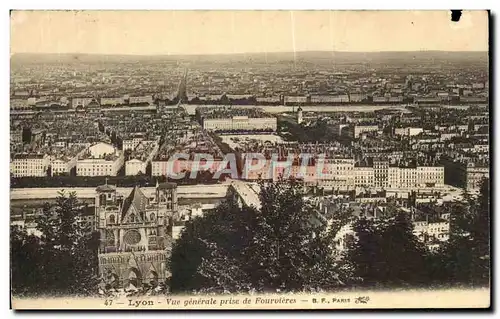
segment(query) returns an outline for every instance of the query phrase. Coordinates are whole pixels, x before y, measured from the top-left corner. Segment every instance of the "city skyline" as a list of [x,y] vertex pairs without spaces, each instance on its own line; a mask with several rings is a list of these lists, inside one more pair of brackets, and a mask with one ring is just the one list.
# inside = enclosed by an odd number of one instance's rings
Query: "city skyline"
[[17,309],[285,309],[491,308],[491,93],[487,11],[463,12],[459,22],[451,22],[451,10],[443,11],[84,11],[12,11],[9,99],[9,200],[11,308]]
[[329,52],[384,52],[407,51],[488,51],[488,16],[486,11],[464,11],[460,22],[451,22],[449,11],[438,11],[290,11],[138,11],[14,11],[11,15],[11,53],[126,55],[192,55],[278,53],[318,51]]

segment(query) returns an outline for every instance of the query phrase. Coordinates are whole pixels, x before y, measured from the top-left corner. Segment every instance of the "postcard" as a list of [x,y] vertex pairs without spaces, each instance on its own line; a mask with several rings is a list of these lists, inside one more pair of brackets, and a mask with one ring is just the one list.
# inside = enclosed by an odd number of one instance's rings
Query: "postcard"
[[10,100],[10,285],[12,309],[335,309],[489,308],[491,304],[490,187],[489,11],[422,11],[32,11],[11,11]]

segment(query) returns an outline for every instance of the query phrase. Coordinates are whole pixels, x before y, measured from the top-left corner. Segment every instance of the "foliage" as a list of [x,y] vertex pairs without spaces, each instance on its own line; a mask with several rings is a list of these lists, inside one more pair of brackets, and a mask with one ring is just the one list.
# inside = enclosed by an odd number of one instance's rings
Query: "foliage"
[[[225,289],[217,282],[221,280],[215,270],[209,269],[208,262],[216,267],[220,264],[208,259],[223,260],[225,255],[235,259],[239,256],[253,234],[251,226],[254,222],[255,212],[252,208],[240,209],[233,201],[229,200],[220,205],[213,211],[207,213],[201,217],[195,218],[187,222],[179,240],[175,242],[172,252],[171,261],[171,270],[172,274],[171,287],[172,291],[188,291],[199,290],[216,291]],[[226,285],[236,285],[226,278]]]
[[74,193],[67,195],[61,192],[57,198],[56,203],[53,207],[46,205],[42,214],[36,218],[37,230],[41,232],[40,238],[33,235],[28,236],[25,232],[18,229],[12,229],[11,240],[11,253],[12,285],[13,293],[29,293],[34,294],[45,293],[56,294],[87,295],[92,293],[97,285],[97,250],[99,242],[98,233],[92,233],[88,227],[79,221],[80,205]]
[[437,254],[435,263],[442,266],[440,276],[443,281],[449,281],[472,286],[481,286],[489,284],[490,276],[490,213],[489,180],[485,179],[482,184],[479,196],[476,198],[464,193],[464,201],[455,204],[451,216],[450,226],[451,230],[450,238],[448,242]]
[[388,217],[372,220],[361,218],[352,225],[357,238],[352,241],[344,259],[345,267],[352,271],[352,279],[361,278],[363,286],[376,287],[430,286],[435,285],[483,286],[489,284],[490,272],[490,218],[489,185],[486,179],[482,185],[480,194],[477,199],[464,192],[464,201],[441,206],[451,215],[449,240],[441,245],[437,251],[430,251],[423,246],[413,234],[412,224],[407,215],[400,213],[392,217]]
[[300,197],[302,191],[299,184],[280,182],[261,186],[261,209],[239,207],[233,200],[229,200],[212,212],[188,222],[180,238],[174,245],[171,262],[172,272],[172,290],[178,292],[195,291],[202,292],[297,291],[331,289],[340,285],[342,276],[335,263],[333,247],[331,243],[331,235],[323,224],[314,222],[314,209]]
[[292,183],[279,182],[270,184],[264,187],[260,195],[262,207],[257,217],[256,234],[247,250],[248,256],[248,270],[253,276],[253,282],[258,283],[256,290],[289,290],[293,291],[325,289],[331,289],[340,285],[340,275],[335,265],[334,254],[331,243],[331,233],[328,232],[325,224],[316,222],[316,214],[320,214],[311,205],[303,200],[301,185]]
[[[332,290],[345,286],[361,286],[369,288],[409,287],[456,284],[474,286],[488,285],[490,278],[490,218],[489,181],[485,179],[478,197],[465,194],[463,201],[441,206],[443,210],[451,215],[450,240],[437,251],[431,252],[413,235],[413,223],[409,216],[390,203],[382,216],[372,220],[363,216],[354,218],[348,206],[340,205],[333,215],[323,214],[303,198],[303,187],[293,181],[261,184],[260,200],[261,208],[240,206],[232,196],[214,210],[187,221],[179,239],[175,242],[170,260],[172,276],[170,286],[172,292],[224,293],[241,292],[313,291]],[[91,294],[97,286],[97,259],[98,235],[89,231],[77,218],[81,206],[74,194],[61,193],[52,207],[47,205],[37,220],[37,229],[42,233],[41,237],[30,235],[18,227],[11,226],[11,282],[13,294],[19,295],[48,293],[55,294]],[[340,256],[335,247],[338,233],[347,223],[352,223],[353,236],[345,238],[348,249]],[[150,289],[150,293],[158,293]]]
[[356,239],[351,242],[346,253],[345,261],[352,271],[353,278],[360,278],[362,286],[378,287],[413,286],[428,283],[427,254],[426,248],[416,237],[413,233],[413,226],[408,214],[398,213],[394,216],[375,219],[361,218],[355,221],[353,227]]
[[10,231],[11,242],[10,247],[11,252],[10,256],[11,262],[11,283],[12,293],[16,295],[24,295],[28,293],[36,294],[42,292],[46,288],[44,283],[40,279],[43,275],[39,266],[42,262],[42,257],[40,253],[40,240],[38,237],[28,234],[18,226],[11,226]]

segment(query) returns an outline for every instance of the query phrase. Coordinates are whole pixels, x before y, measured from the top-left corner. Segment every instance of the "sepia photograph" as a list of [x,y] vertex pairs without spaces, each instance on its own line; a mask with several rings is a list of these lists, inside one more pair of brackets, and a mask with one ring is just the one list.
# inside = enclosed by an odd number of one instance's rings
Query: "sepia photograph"
[[11,309],[16,309],[234,310],[239,309],[416,309],[491,308],[490,137],[490,101],[489,10],[392,11],[370,10],[59,10],[11,10],[10,15],[10,201],[9,250]]

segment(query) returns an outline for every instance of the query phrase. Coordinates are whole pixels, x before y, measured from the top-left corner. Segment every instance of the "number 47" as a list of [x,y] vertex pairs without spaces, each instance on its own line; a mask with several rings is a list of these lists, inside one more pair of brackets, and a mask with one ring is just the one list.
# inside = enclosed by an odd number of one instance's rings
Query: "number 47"
[[112,305],[113,301],[114,300],[105,300],[104,304],[105,306],[109,306]]

